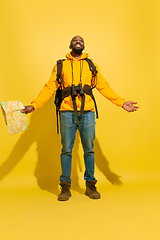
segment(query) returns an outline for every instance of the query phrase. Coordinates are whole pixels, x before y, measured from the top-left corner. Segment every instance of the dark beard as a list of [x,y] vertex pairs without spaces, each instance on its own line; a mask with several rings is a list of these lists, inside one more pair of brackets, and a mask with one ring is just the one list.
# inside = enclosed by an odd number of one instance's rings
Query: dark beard
[[74,46],[73,50],[75,53],[80,54],[82,53],[83,49],[83,48],[76,49]]

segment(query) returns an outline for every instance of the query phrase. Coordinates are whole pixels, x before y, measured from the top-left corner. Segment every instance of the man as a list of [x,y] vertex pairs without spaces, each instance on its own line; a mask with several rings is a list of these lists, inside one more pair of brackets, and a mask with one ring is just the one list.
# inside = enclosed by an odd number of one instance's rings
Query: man
[[[71,89],[71,93],[64,98],[61,104],[60,111],[60,124],[62,149],[61,156],[61,163],[62,173],[60,177],[60,186],[62,187],[61,192],[58,197],[58,201],[63,201],[68,200],[71,195],[70,188],[71,184],[71,180],[70,176],[71,172],[72,150],[74,143],[77,128],[79,130],[84,153],[85,168],[84,179],[86,182],[86,189],[85,194],[93,199],[99,199],[101,196],[95,186],[97,181],[94,176],[94,160],[93,141],[95,137],[95,111],[94,102],[91,95],[85,93],[85,86],[90,87],[92,86],[91,82],[92,74],[89,68],[88,62],[84,59],[88,58],[88,53],[83,53],[84,47],[84,42],[83,38],[79,36],[76,36],[71,39],[70,46],[71,51],[66,56],[67,60],[63,61],[62,78],[63,80],[62,89]],[[127,102],[116,94],[105,79],[101,74],[97,65],[95,65],[98,72],[95,85],[101,94],[113,103],[129,112],[133,112],[137,110],[136,102],[129,101]],[[24,113],[30,113],[42,106],[50,99],[58,88],[57,75],[57,67],[55,64],[50,80],[45,85],[36,99],[31,102],[31,105],[25,107],[22,111]],[[82,109],[82,101],[84,104],[84,112]],[[76,90],[80,86],[81,90]],[[73,93],[76,89],[75,95]],[[77,113],[75,110],[76,107]]]

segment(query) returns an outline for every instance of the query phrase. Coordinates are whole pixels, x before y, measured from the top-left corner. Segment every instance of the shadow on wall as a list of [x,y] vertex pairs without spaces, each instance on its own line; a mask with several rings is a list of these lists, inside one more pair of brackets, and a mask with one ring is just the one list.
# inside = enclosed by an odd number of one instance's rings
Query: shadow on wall
[[[11,153],[7,159],[0,167],[0,181],[13,170],[23,157],[29,149],[33,142],[37,143],[38,160],[35,171],[35,178],[36,176],[38,186],[42,189],[52,193],[58,195],[59,191],[58,187],[59,183],[59,177],[61,173],[60,164],[60,153],[61,149],[60,138],[60,134],[57,134],[56,124],[56,120],[55,107],[53,103],[53,99],[51,99],[41,108],[35,111],[32,115],[30,121],[29,130],[23,133],[16,144]],[[111,183],[117,185],[121,185],[122,183],[119,176],[111,171],[109,167],[109,162],[103,154],[97,139],[95,139],[94,145],[96,164],[101,171]],[[78,179],[77,168],[80,167],[80,158],[78,153],[79,143],[79,138],[77,138],[74,145],[73,153],[72,176],[72,189],[80,193],[84,193],[84,189],[81,189],[78,183]]]

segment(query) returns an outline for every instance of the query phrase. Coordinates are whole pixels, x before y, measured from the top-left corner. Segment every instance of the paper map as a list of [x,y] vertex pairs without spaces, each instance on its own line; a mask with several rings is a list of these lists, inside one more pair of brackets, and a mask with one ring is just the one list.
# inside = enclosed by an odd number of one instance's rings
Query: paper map
[[20,132],[27,130],[28,130],[28,127],[27,118],[26,114],[22,113],[21,112],[20,110],[24,109],[24,107],[20,100],[14,100],[16,101],[2,102],[0,103],[5,120],[5,122],[8,127],[9,134],[12,134]]

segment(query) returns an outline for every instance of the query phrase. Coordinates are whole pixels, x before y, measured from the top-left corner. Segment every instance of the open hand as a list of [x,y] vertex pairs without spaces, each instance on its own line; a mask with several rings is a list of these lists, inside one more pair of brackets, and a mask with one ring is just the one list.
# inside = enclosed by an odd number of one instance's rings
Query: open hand
[[26,107],[22,110],[20,111],[23,113],[27,114],[32,112],[36,109],[31,105],[27,106],[24,106]]
[[129,112],[133,112],[139,110],[137,109],[140,107],[136,106],[133,105],[138,103],[136,102],[128,101],[123,104],[122,108]]

